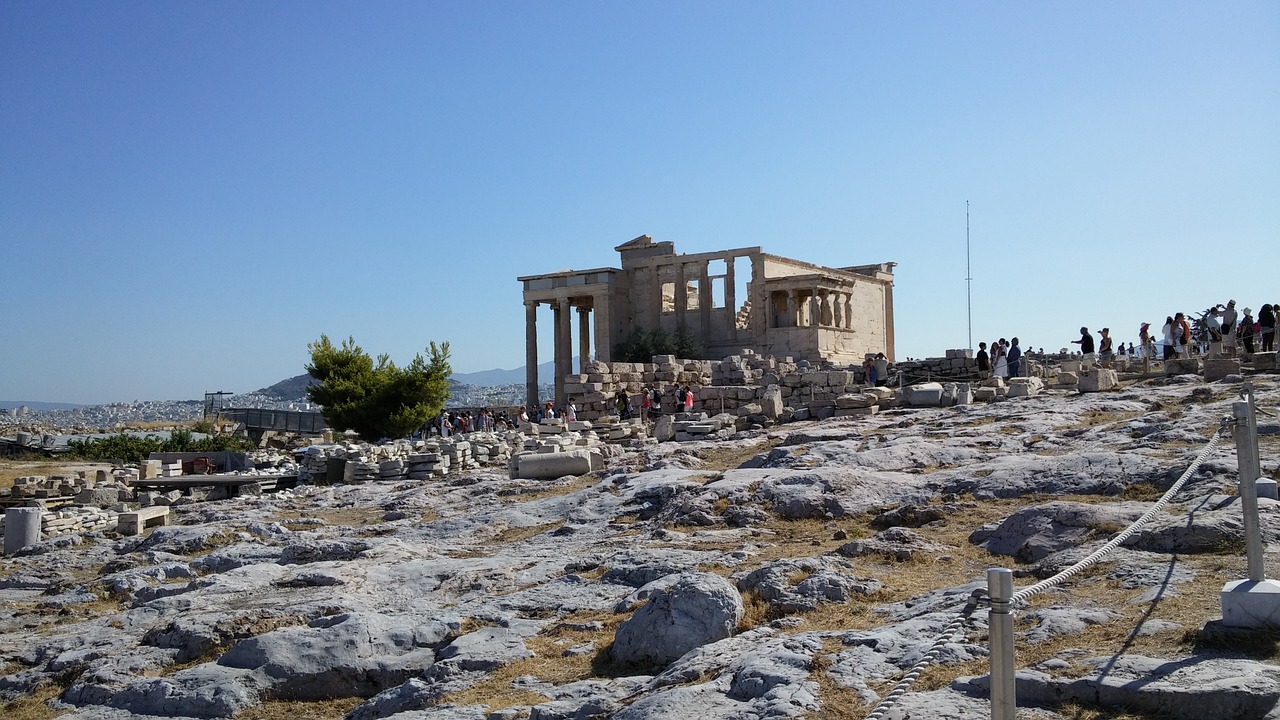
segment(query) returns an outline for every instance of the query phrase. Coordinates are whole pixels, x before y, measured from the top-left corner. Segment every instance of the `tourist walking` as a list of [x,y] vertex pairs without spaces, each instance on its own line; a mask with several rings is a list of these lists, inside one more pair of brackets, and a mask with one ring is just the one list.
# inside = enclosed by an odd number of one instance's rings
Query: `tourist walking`
[[1275,350],[1274,344],[1276,335],[1276,309],[1268,303],[1261,306],[1258,316],[1258,322],[1261,327],[1261,352],[1271,352]]
[[1021,377],[1021,372],[1022,351],[1019,347],[1019,338],[1013,337],[1010,345],[1007,351],[1007,366],[1010,377]]
[[1174,323],[1173,327],[1176,355],[1183,358],[1190,357],[1190,350],[1191,330],[1190,325],[1184,313],[1179,312],[1174,315]]
[[1230,299],[1221,315],[1221,330],[1225,352],[1231,357],[1236,357],[1237,351],[1238,315],[1236,309],[1236,300]]
[[1107,368],[1112,368],[1115,355],[1113,347],[1113,339],[1111,338],[1109,328],[1104,328],[1099,331],[1100,335],[1099,346],[1099,362],[1102,367]]
[[1174,320],[1172,316],[1167,316],[1165,323],[1162,329],[1162,359],[1167,360],[1171,359],[1175,356],[1174,325]]
[[692,392],[687,383],[683,388],[684,397],[683,398],[683,409],[685,413],[691,413],[693,410],[694,397]]
[[1094,339],[1086,327],[1080,327],[1081,338],[1078,340],[1069,341],[1073,344],[1077,344],[1081,346],[1082,360],[1082,367],[1085,369],[1091,368],[1095,361],[1095,348]]
[[1223,352],[1222,335],[1222,325],[1221,316],[1224,309],[1222,305],[1214,305],[1205,311],[1203,318],[1208,337],[1202,340],[1207,343],[1206,355],[1211,358]]
[[1007,358],[1002,341],[998,340],[992,344],[991,358],[993,370],[993,376],[1003,379],[1008,377],[1008,371]]
[[979,379],[986,379],[990,370],[990,360],[987,351],[987,344],[984,342],[980,342],[976,358],[979,375]]
[[1243,345],[1244,353],[1250,355],[1254,354],[1254,349],[1255,321],[1250,308],[1244,308],[1239,330],[1241,344]]
[[1142,360],[1143,374],[1150,372],[1150,362],[1154,353],[1154,342],[1149,332],[1150,323],[1144,321],[1140,327],[1139,334],[1140,346],[1139,353]]

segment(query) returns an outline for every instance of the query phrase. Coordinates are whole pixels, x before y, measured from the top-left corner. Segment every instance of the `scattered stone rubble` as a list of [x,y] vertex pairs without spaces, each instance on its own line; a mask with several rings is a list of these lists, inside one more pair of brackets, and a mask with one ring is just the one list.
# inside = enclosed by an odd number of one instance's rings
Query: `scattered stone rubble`
[[[831,702],[871,704],[918,659],[980,582],[981,571],[954,560],[967,533],[1028,575],[1043,576],[1087,554],[1139,509],[1128,491],[1165,484],[1184,467],[1234,399],[1234,386],[1178,376],[1105,393],[1048,390],[995,405],[902,409],[743,432],[733,412],[670,416],[669,431],[704,438],[662,443],[640,422],[616,421],[503,433],[482,465],[478,439],[464,438],[367,446],[347,443],[304,450],[297,465],[281,454],[255,455],[257,465],[358,468],[369,482],[305,485],[268,494],[171,503],[172,524],[126,538],[94,530],[49,539],[0,561],[0,700],[52,691],[69,720],[136,720],[247,717],[264,702],[354,698],[348,720],[559,718],[794,718],[832,710]],[[1063,720],[1062,701],[1139,708],[1180,720],[1276,717],[1280,669],[1264,659],[1177,643],[1192,628],[1184,615],[1164,612],[1190,582],[1213,588],[1243,569],[1243,560],[1221,550],[1240,540],[1232,448],[1219,446],[1165,514],[1081,582],[1120,585],[1132,598],[1104,608],[1065,588],[1016,627],[1020,647],[1080,647],[1086,626],[1115,628],[1116,646],[1063,651],[1020,671],[1019,690],[1028,719]],[[987,718],[982,677],[961,679],[937,689],[906,694],[896,717]],[[584,453],[605,465],[582,478],[512,479],[511,462]],[[982,613],[969,629],[938,653],[942,674],[986,658]],[[1024,498],[1029,503],[980,528],[973,515],[993,509],[992,498]],[[952,566],[955,580],[931,590],[907,590],[921,571]],[[903,401],[850,387],[843,411]],[[547,659],[581,663],[577,680],[537,676]],[[787,547],[777,529],[806,517],[813,535]],[[701,451],[740,453],[745,462],[703,468]],[[1257,377],[1264,408],[1280,403],[1280,381]],[[1279,475],[1273,437],[1263,451],[1263,474]],[[1139,654],[1125,651],[1151,633],[1164,640]],[[1265,525],[1280,521],[1280,503],[1262,503]],[[941,383],[924,394],[942,404],[952,383]],[[104,613],[102,598],[120,601],[119,610]],[[109,490],[114,477],[81,491]],[[1153,647],[1170,648],[1170,657],[1152,658]],[[449,700],[476,689],[468,705]],[[879,532],[852,536],[866,522]]]

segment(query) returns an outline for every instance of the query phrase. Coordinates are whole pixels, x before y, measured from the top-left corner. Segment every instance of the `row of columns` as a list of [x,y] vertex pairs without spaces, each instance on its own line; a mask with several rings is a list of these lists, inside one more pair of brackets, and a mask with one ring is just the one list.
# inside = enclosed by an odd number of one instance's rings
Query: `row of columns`
[[554,335],[553,340],[555,397],[553,399],[557,406],[563,405],[566,399],[564,391],[564,376],[572,374],[572,310],[577,308],[579,337],[578,352],[580,359],[579,373],[583,373],[592,355],[591,313],[595,313],[594,343],[597,359],[608,360],[611,340],[609,326],[609,299],[606,292],[587,296],[563,297],[550,300],[525,300],[526,314],[526,369],[527,405],[536,406],[541,401],[538,391],[538,355],[537,306],[544,302],[552,306]]
[[823,326],[849,329],[853,328],[852,293],[815,288],[810,296],[802,300],[798,289],[787,289],[787,303],[786,318],[792,322],[785,326]]
[[[688,315],[689,296],[687,284],[692,274],[698,278],[698,326],[702,337],[709,337],[711,330],[711,312],[713,308],[713,293],[709,271],[710,259],[691,262],[679,261],[672,264],[674,271],[674,309],[677,326],[690,327]],[[715,259],[725,261],[726,271],[724,277],[724,305],[730,314],[727,330],[732,339],[736,339],[737,331],[732,319],[737,314],[736,282],[734,256]],[[653,290],[647,314],[651,328],[659,327],[663,311],[662,302],[663,264],[652,267]],[[692,273],[688,270],[690,265],[695,267]]]

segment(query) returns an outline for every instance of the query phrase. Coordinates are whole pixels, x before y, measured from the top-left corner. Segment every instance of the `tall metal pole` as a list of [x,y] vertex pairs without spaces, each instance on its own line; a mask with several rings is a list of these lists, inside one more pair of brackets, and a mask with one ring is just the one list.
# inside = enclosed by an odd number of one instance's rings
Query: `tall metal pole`
[[987,572],[988,594],[990,605],[988,620],[989,624],[989,647],[991,720],[1016,720],[1016,698],[1013,619],[1011,612],[1012,584],[1012,571],[1005,568],[990,568]]
[[970,249],[969,212],[969,201],[966,200],[966,273],[967,295],[968,321],[968,348],[971,353],[973,349],[972,334],[971,288]]

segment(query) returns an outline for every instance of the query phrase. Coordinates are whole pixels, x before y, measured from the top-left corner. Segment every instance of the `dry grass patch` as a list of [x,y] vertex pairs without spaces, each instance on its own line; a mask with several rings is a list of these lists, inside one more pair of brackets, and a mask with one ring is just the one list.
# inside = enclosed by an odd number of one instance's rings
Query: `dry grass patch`
[[354,697],[315,701],[295,701],[269,700],[254,708],[248,709],[235,716],[237,720],[297,720],[302,717],[311,720],[339,720],[362,702],[364,698]]
[[[912,692],[926,692],[945,688],[959,678],[983,675],[988,673],[990,666],[989,658],[984,657],[953,664],[937,664],[929,666],[923,670],[912,688]],[[885,694],[897,680],[885,687]]]
[[371,506],[353,506],[337,508],[316,508],[305,511],[297,510],[284,511],[279,517],[279,523],[292,530],[305,529],[314,529],[316,525],[297,521],[311,519],[321,519],[329,526],[343,526],[356,528],[381,523],[387,511],[378,505]]
[[1074,430],[1099,429],[1105,426],[1114,425],[1127,422],[1132,419],[1146,414],[1147,410],[1139,411],[1125,411],[1121,412],[1092,410],[1084,412],[1075,422],[1056,426],[1055,429],[1066,431],[1067,430]]
[[[484,704],[493,712],[510,707],[541,704],[551,699],[536,692],[512,686],[518,677],[533,676],[545,682],[560,685],[592,678],[612,677],[621,674],[621,668],[612,668],[608,655],[616,628],[629,615],[596,611],[584,611],[570,615],[537,635],[526,640],[525,645],[535,655],[499,668],[487,678],[464,690],[444,695],[439,702],[463,705]],[[566,656],[566,650],[586,643],[594,644],[595,652]]]
[[1106,710],[1091,708],[1073,702],[1054,709],[1067,720],[1157,720],[1158,716],[1147,713],[1141,715],[1129,713],[1124,711]]
[[744,608],[744,613],[737,626],[736,631],[740,633],[759,627],[781,617],[781,615],[775,613],[769,602],[761,598],[757,590],[751,590],[741,594]]
[[705,463],[708,469],[717,470],[735,469],[740,467],[749,460],[760,454],[768,452],[780,444],[782,438],[776,438],[745,446],[732,446],[722,447],[718,445],[698,449],[695,453],[697,457]]
[[986,415],[977,417],[965,419],[952,423],[952,427],[957,428],[967,428],[984,426],[998,422],[999,418],[993,415]]
[[30,694],[0,705],[0,716],[8,720],[49,720],[67,714],[71,710],[56,710],[48,706],[48,702],[57,698],[64,691],[64,687],[60,685],[49,685],[37,689]]
[[1120,497],[1125,500],[1153,502],[1162,497],[1165,491],[1163,491],[1150,482],[1139,482],[1125,488]]
[[871,612],[874,607],[887,601],[888,596],[882,591],[865,596],[856,596],[845,604],[831,603],[822,603],[815,610],[797,616],[802,621],[793,632],[860,630],[870,629],[884,624],[884,617]]
[[810,678],[817,686],[818,710],[805,716],[811,720],[850,720],[853,716],[864,717],[872,709],[865,706],[861,697],[854,689],[846,687],[836,682],[829,673],[831,657],[839,652],[843,646],[838,638],[826,638],[823,643],[822,651],[816,654],[810,664]]
[[569,495],[594,487],[600,483],[600,477],[590,474],[575,477],[572,481],[562,484],[553,484],[539,490],[499,496],[514,502],[525,502]]
[[537,525],[524,527],[512,527],[502,530],[494,536],[491,541],[501,543],[516,543],[559,528],[566,524],[564,520]]
[[69,461],[65,459],[1,459],[0,464],[0,488],[12,487],[15,478],[29,476],[74,475],[78,472],[83,471],[89,474],[99,469],[110,470],[113,466],[109,463],[95,463],[83,461]]

